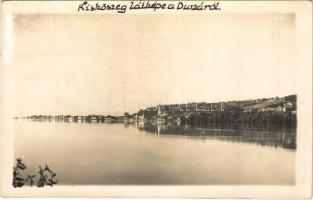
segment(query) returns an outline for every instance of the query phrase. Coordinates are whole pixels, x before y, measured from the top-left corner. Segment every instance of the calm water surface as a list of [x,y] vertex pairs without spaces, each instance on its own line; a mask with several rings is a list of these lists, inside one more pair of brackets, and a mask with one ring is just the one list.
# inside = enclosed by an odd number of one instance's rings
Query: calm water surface
[[28,173],[35,175],[38,171],[38,166],[48,164],[51,169],[57,173],[58,184],[71,185],[98,184],[133,184],[137,185],[146,184],[281,184],[294,184],[295,172],[295,130],[285,129],[268,129],[247,127],[243,128],[207,127],[197,127],[170,125],[134,124],[127,125],[121,124],[87,123],[43,122],[15,119],[15,157],[21,157],[28,168]]

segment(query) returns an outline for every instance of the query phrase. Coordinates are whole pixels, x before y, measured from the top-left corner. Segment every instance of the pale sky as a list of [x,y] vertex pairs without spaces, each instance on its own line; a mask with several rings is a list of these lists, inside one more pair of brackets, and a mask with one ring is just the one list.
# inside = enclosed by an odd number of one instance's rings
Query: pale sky
[[6,67],[11,87],[8,99],[14,103],[16,115],[45,114],[120,114],[126,111],[133,112],[141,108],[158,104],[194,102],[205,101],[210,102],[282,96],[295,94],[294,81],[294,73],[297,69],[294,65],[294,16],[285,14],[234,14],[230,15],[164,14],[152,15],[146,14],[132,15],[128,14],[106,15],[50,15],[16,15],[13,22],[12,47],[12,55],[9,63]]

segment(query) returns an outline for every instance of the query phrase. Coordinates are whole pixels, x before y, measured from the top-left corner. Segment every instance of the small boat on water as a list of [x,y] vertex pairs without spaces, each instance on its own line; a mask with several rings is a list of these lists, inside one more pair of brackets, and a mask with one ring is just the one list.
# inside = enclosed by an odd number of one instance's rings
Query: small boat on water
[[105,118],[104,121],[106,123],[110,123],[114,122],[113,119],[109,118]]
[[93,122],[98,122],[98,117],[96,116],[91,116],[90,121]]
[[156,121],[158,125],[159,124],[165,124],[166,123],[166,119],[164,118],[162,118],[158,117]]
[[124,121],[125,124],[130,124],[135,122],[133,118],[125,118]]
[[84,117],[82,116],[78,116],[77,120],[80,121],[84,121]]
[[67,122],[72,122],[73,120],[73,118],[71,117],[68,117],[64,118],[64,121]]

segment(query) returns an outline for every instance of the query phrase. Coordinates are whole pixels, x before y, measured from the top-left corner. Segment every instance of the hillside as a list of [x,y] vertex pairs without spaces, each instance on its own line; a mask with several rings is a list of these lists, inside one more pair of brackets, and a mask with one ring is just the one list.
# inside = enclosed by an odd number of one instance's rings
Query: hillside
[[158,118],[164,118],[167,120],[178,120],[184,122],[192,122],[196,123],[201,122],[205,123],[212,122],[234,123],[239,122],[268,123],[267,122],[279,123],[296,124],[296,95],[290,95],[290,96],[270,98],[255,99],[253,100],[233,101],[212,103],[202,102],[194,102],[183,104],[160,105],[140,110],[136,113],[132,114],[132,117],[138,117],[138,116],[147,120],[155,120]]

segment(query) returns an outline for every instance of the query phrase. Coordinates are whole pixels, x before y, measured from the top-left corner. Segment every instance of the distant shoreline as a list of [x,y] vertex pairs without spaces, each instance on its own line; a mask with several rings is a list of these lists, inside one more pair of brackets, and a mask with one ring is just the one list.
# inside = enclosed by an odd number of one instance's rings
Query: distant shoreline
[[[154,123],[161,123],[173,122],[179,124],[192,124],[215,123],[222,123],[226,124],[235,123],[262,123],[283,124],[296,125],[297,119],[296,113],[297,109],[297,98],[295,94],[283,97],[267,98],[251,100],[220,102],[216,103],[196,102],[181,104],[160,105],[143,109],[131,114],[125,112],[123,116],[101,115],[92,114],[88,115],[33,115],[20,118],[40,120],[72,121],[76,122],[80,121],[91,122],[97,122],[112,123],[116,122],[127,123],[133,123],[137,121],[148,121]],[[20,117],[15,117],[13,118],[17,119]]]

